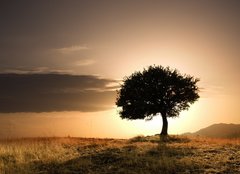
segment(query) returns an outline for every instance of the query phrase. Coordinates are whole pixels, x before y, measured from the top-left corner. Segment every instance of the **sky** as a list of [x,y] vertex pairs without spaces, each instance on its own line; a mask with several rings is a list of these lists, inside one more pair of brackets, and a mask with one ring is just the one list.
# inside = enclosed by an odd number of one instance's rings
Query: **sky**
[[77,0],[68,1],[58,0],[47,1],[3,0],[0,6],[0,115],[0,138],[39,136],[71,136],[90,137],[127,138],[139,135],[150,135],[160,133],[162,124],[160,116],[156,116],[152,121],[137,120],[133,121],[123,120],[119,117],[118,109],[115,105],[116,92],[122,79],[134,72],[155,64],[178,69],[182,73],[189,74],[200,79],[200,99],[192,105],[188,111],[183,111],[178,118],[169,118],[169,134],[180,134],[186,132],[193,132],[215,123],[233,123],[240,124],[240,112],[239,108],[240,86],[240,1],[234,0],[171,1],[151,0],[146,1],[140,0]]

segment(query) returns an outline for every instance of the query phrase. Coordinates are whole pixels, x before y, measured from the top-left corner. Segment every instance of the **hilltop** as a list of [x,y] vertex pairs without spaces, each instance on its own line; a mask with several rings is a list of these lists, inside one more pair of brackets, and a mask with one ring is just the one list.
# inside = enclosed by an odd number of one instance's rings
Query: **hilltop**
[[220,123],[218,124],[214,124],[205,128],[199,130],[199,131],[192,133],[186,133],[183,135],[198,135],[213,138],[240,138],[240,124],[232,124]]

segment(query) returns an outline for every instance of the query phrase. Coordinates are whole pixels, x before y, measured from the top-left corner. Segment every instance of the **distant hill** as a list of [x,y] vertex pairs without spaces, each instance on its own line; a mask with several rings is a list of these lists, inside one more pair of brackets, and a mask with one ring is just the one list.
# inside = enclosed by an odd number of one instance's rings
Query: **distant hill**
[[192,133],[186,133],[183,135],[196,135],[209,137],[214,138],[240,138],[240,124],[230,124],[221,123],[217,124],[214,124],[205,128],[199,130],[199,131]]

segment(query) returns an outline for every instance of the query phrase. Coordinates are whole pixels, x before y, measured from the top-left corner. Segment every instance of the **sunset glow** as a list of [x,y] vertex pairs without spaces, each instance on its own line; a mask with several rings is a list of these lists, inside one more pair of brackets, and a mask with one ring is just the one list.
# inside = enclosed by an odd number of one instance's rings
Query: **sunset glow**
[[182,73],[190,74],[200,79],[200,99],[190,107],[189,111],[183,111],[178,118],[169,119],[169,134],[179,134],[196,131],[202,128],[215,123],[240,123],[239,99],[240,95],[240,37],[239,33],[240,29],[240,1],[138,1],[134,0],[126,1],[64,1],[31,1],[11,3],[6,1],[1,4],[0,53],[0,138],[19,137],[54,136],[128,138],[138,135],[151,135],[160,133],[162,124],[161,117],[156,115],[152,121],[137,120],[133,121],[121,119],[115,105],[117,90],[123,78],[152,65],[170,66],[177,69]]

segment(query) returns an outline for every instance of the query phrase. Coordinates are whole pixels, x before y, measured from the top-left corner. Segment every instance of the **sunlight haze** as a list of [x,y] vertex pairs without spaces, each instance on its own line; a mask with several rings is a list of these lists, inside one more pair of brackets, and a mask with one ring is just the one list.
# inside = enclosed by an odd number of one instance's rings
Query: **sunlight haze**
[[5,1],[1,3],[0,12],[1,27],[0,32],[1,37],[0,44],[0,100],[0,138],[23,137],[54,136],[128,138],[138,135],[151,135],[160,133],[162,126],[162,120],[160,116],[156,116],[152,121],[136,120],[122,120],[119,115],[115,103],[118,89],[122,79],[136,71],[141,71],[151,65],[160,65],[178,69],[183,74],[189,74],[200,79],[198,85],[200,89],[200,99],[196,102],[186,111],[182,111],[178,118],[169,118],[169,134],[181,134],[187,132],[194,132],[215,123],[233,123],[240,124],[239,98],[240,94],[240,34],[240,1],[235,0],[227,1],[144,1],[140,0],[118,1],[91,1],[27,1],[23,0],[12,3]]

